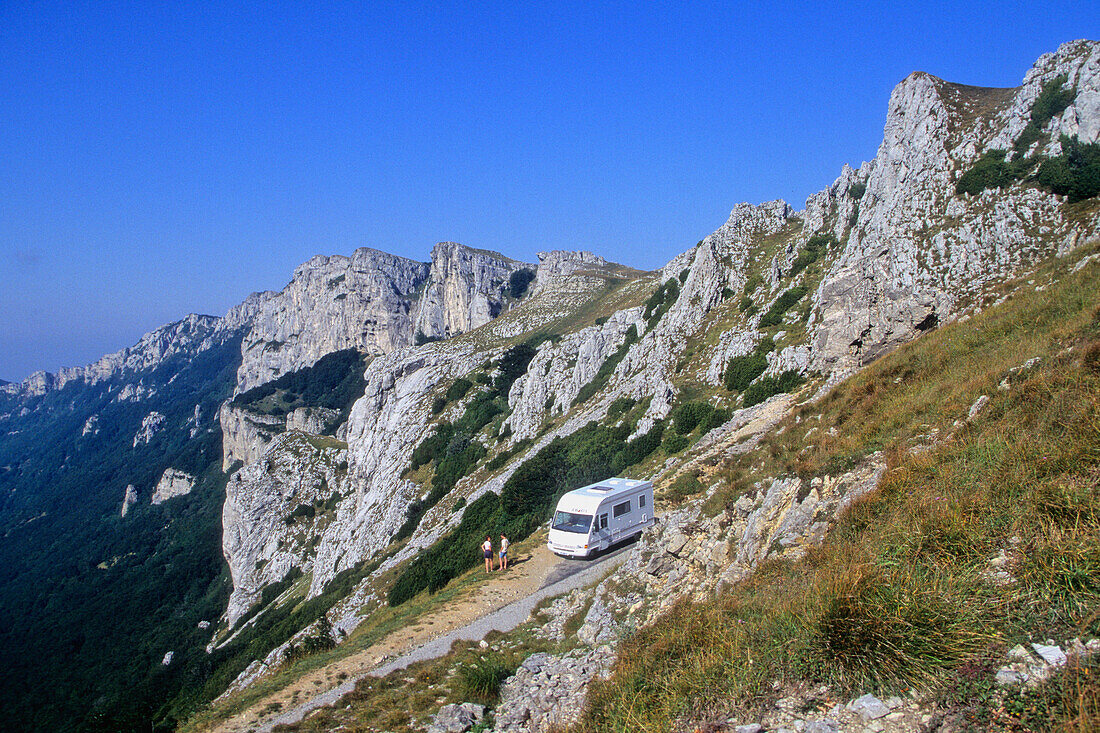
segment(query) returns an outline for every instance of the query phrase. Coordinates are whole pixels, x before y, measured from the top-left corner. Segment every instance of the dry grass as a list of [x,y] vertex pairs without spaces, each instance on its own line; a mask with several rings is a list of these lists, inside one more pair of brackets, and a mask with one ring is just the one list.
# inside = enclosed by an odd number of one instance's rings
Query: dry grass
[[[939,694],[948,709],[978,705],[992,690],[957,695],[959,672],[1001,657],[1005,649],[1020,639],[1100,635],[1100,341],[1100,295],[1094,266],[1069,276],[1060,262],[1045,266],[1063,279],[1042,293],[1023,288],[1004,305],[935,332],[885,358],[839,386],[816,405],[806,405],[755,453],[736,457],[724,469],[731,483],[710,509],[716,511],[763,476],[794,472],[807,476],[839,471],[873,450],[885,450],[889,467],[878,490],[854,503],[824,545],[798,564],[772,562],[724,595],[702,604],[679,603],[667,616],[623,643],[612,680],[594,687],[584,731],[686,730],[734,715],[746,719],[777,695],[772,684],[825,683],[844,693],[897,692],[916,687]],[[1095,671],[1080,670],[1058,692],[1003,713],[1014,721],[1041,714],[1070,731],[1100,728]],[[1016,584],[996,585],[981,575],[1001,548],[1010,552]],[[1040,365],[1014,374],[1007,392],[996,388],[1009,371],[1036,355]],[[981,393],[992,399],[971,423],[964,422],[970,406]],[[984,667],[979,679],[992,680]]]

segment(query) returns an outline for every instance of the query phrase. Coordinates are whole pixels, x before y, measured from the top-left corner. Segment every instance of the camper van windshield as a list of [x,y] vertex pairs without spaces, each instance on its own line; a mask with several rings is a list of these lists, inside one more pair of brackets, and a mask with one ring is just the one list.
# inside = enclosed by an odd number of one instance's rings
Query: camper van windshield
[[589,530],[592,519],[592,515],[581,514],[562,511],[557,511],[554,516],[553,529],[569,532],[586,534]]

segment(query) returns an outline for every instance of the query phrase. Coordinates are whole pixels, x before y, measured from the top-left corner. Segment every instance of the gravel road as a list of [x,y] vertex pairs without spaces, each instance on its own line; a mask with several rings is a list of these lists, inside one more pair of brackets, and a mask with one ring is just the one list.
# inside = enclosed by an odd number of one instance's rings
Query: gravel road
[[[541,587],[532,594],[488,614],[464,626],[430,641],[391,661],[379,666],[366,674],[381,677],[416,662],[437,658],[446,654],[456,640],[479,641],[492,630],[505,632],[513,629],[528,619],[531,612],[539,601],[566,593],[576,588],[585,586],[608,574],[624,562],[632,544],[627,544],[591,560],[562,559],[549,574]],[[276,725],[298,722],[314,709],[333,704],[346,694],[353,690],[358,680],[367,675],[363,675],[347,680],[337,687],[317,695],[256,728],[257,733],[269,733]]]

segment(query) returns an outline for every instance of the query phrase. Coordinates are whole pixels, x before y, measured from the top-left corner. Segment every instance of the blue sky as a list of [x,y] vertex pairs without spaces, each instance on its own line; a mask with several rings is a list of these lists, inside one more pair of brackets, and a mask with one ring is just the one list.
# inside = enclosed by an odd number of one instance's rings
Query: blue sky
[[1036,57],[1070,39],[1100,37],[1087,3],[866,3],[837,8],[829,3],[269,3],[261,4],[4,2],[0,15],[0,378],[21,379],[34,370],[82,364],[133,343],[143,332],[192,312],[220,314],[255,290],[283,288],[295,266],[315,254],[345,254],[365,245],[425,261],[436,241],[451,240],[529,260],[546,249],[587,249],[638,268],[654,269],[720,225],[734,204],[784,198],[797,207],[836,177],[843,163],[856,165],[876,154],[891,88],[914,69],[966,84],[1015,87]]

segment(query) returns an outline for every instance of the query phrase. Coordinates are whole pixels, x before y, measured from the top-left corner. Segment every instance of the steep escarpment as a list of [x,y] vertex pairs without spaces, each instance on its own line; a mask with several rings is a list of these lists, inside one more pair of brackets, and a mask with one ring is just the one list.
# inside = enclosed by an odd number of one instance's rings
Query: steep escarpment
[[356,348],[372,354],[381,354],[412,343],[412,314],[417,289],[428,275],[428,265],[367,248],[360,248],[351,256],[316,256],[296,269],[290,283],[278,294],[266,300],[252,319],[251,327],[242,345],[242,364],[238,374],[238,390],[243,391],[274,379],[284,373],[309,366],[328,353],[349,348]]
[[415,333],[420,340],[446,338],[471,330],[488,322],[500,314],[508,299],[520,296],[523,292],[509,293],[509,286],[513,274],[527,270],[533,274],[534,266],[513,260],[497,253],[474,249],[451,242],[442,242],[433,248],[428,279],[418,300],[414,320]]

